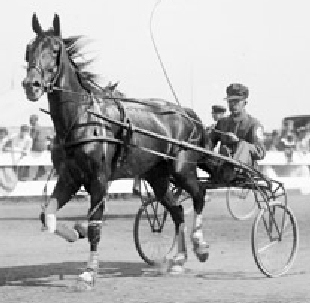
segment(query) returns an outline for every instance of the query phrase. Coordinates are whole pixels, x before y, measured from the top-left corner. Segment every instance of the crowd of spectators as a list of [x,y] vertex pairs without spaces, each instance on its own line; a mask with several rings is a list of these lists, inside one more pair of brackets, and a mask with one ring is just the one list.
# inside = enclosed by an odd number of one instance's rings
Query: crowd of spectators
[[288,120],[283,123],[281,131],[273,130],[271,134],[267,134],[265,140],[265,144],[267,151],[286,151],[286,152],[290,151],[292,152],[297,151],[306,153],[310,152],[310,123],[296,129],[294,126],[294,121]]
[[23,156],[27,155],[31,152],[42,152],[50,149],[50,145],[51,139],[50,131],[43,127],[39,125],[39,120],[37,115],[31,115],[29,119],[29,125],[25,124],[21,125],[18,132],[9,133],[8,128],[4,127],[0,127],[0,152],[8,152],[19,153]]
[[5,153],[10,153],[12,161],[11,165],[18,175],[18,180],[30,180],[28,179],[37,180],[41,178],[45,178],[46,174],[48,173],[45,166],[20,166],[19,161],[24,157],[31,153],[39,154],[50,149],[51,137],[51,133],[50,129],[39,126],[39,119],[37,115],[31,115],[29,119],[29,124],[23,124],[19,127],[19,131],[10,133],[7,127],[0,127],[0,152]]
[[[4,127],[0,127],[0,152],[13,152],[20,153],[27,156],[31,152],[42,152],[50,149],[51,145],[52,137],[51,131],[44,128],[39,125],[39,120],[37,115],[31,115],[29,119],[29,125],[25,124],[21,125],[18,133],[10,134],[8,128]],[[310,152],[310,123],[298,128],[294,128],[294,121],[286,120],[283,124],[281,130],[274,130],[270,133],[265,133],[265,144],[267,151],[284,151],[288,149],[305,152],[305,153]]]

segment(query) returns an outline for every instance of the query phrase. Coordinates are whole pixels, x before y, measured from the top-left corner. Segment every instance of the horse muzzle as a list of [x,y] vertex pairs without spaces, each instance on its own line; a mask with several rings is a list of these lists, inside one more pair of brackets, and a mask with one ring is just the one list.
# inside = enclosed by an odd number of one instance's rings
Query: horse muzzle
[[22,86],[24,89],[27,97],[30,101],[34,102],[38,101],[40,97],[44,94],[44,88],[41,82],[36,79],[30,80],[30,79],[26,77],[22,82]]

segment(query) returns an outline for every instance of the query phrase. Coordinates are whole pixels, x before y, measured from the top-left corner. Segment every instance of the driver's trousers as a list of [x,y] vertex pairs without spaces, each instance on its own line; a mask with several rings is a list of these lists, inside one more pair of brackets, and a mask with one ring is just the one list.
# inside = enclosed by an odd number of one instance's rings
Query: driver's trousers
[[238,144],[236,151],[233,155],[233,159],[237,160],[248,165],[253,166],[254,163],[253,162],[249,143],[245,141],[240,141]]
[[220,154],[230,157],[231,157],[236,160],[251,166],[253,166],[254,162],[252,159],[251,150],[252,147],[248,142],[244,141],[240,141],[234,149],[234,152],[232,152],[230,148],[226,147],[225,145],[220,147]]

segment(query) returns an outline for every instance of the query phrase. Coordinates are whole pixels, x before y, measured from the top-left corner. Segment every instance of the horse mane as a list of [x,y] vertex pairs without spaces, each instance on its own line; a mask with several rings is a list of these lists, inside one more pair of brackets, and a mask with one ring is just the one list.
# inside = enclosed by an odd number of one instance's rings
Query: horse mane
[[81,40],[85,37],[83,36],[72,36],[64,39],[63,40],[68,56],[69,60],[74,67],[80,83],[85,89],[89,90],[95,87],[100,87],[97,81],[100,76],[86,69],[94,62],[94,59],[86,60],[82,54],[81,49],[87,44],[85,43],[81,44]]
[[117,97],[125,97],[125,95],[116,88],[118,83],[114,83],[109,82],[107,86],[103,87],[98,84],[99,75],[89,71],[87,69],[94,61],[94,59],[86,60],[81,50],[88,43],[80,41],[86,37],[80,35],[78,36],[72,36],[63,39],[64,44],[68,55],[69,60],[74,67],[80,83],[86,90],[91,91],[98,92],[106,94],[111,94]]

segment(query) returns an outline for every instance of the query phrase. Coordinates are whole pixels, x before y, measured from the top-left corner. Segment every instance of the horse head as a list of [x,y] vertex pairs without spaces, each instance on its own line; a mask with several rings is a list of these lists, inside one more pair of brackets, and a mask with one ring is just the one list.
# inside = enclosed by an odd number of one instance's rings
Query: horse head
[[47,31],[43,31],[35,13],[34,12],[32,19],[32,28],[37,37],[27,45],[25,59],[27,62],[27,74],[25,78],[22,82],[22,85],[25,90],[27,98],[31,101],[38,101],[41,96],[46,92],[49,92],[53,87],[59,75],[60,65],[60,61],[62,57],[62,52],[65,48],[63,40],[61,38],[59,15],[54,14],[53,27]]

